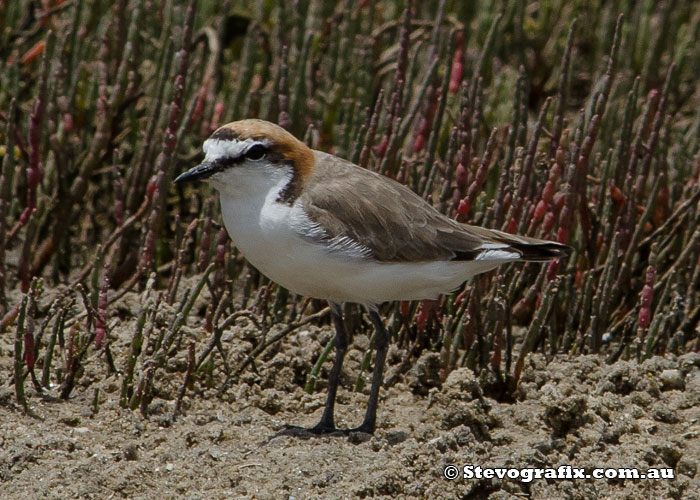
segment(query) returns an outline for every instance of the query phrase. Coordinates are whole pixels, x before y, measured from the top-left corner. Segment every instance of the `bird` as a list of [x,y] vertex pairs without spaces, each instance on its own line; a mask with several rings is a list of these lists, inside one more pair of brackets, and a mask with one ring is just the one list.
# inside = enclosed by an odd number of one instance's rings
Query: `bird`
[[[545,261],[567,255],[568,247],[561,243],[521,236],[461,223],[444,215],[405,185],[332,154],[312,149],[281,126],[259,119],[245,119],[222,125],[203,142],[204,161],[175,178],[175,184],[204,180],[218,192],[223,222],[229,236],[251,265],[271,280],[299,295],[325,300],[329,303],[335,332],[335,359],[329,374],[325,406],[319,424],[304,430],[314,435],[357,431],[373,434],[376,428],[378,400],[390,337],[377,307],[386,301],[432,299],[455,290],[472,276],[513,261]],[[346,302],[363,305],[374,328],[375,359],[368,404],[363,421],[357,428],[336,429],[334,410],[344,356],[348,349],[348,337],[343,318],[343,306]]]

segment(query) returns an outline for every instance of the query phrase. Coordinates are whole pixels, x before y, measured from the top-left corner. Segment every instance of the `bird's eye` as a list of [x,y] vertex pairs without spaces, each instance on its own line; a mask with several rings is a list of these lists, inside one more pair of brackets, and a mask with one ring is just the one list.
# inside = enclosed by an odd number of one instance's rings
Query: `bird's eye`
[[266,156],[267,148],[259,144],[257,144],[248,149],[245,155],[249,160],[259,160]]

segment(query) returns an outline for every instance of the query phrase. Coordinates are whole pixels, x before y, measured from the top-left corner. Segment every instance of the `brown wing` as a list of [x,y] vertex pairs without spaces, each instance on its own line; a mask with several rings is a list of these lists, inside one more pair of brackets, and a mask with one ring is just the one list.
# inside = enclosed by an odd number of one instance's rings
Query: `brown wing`
[[315,169],[305,186],[300,199],[308,216],[324,230],[326,239],[344,238],[361,244],[369,249],[376,260],[388,262],[443,260],[452,260],[458,255],[470,259],[480,252],[478,248],[487,241],[480,235],[464,230],[462,226],[441,214],[408,188],[395,181],[357,166],[349,162],[324,153],[316,152],[316,162],[323,162],[324,169]]
[[459,223],[445,216],[404,185],[386,177],[359,167],[338,157],[315,151],[316,162],[323,162],[323,169],[314,169],[300,196],[300,201],[311,220],[323,229],[323,235],[313,237],[329,240],[341,239],[367,248],[375,260],[386,262],[417,262],[435,260],[474,260],[485,251],[499,249],[515,253],[523,260],[547,260],[566,253],[566,247],[557,243],[517,236]]

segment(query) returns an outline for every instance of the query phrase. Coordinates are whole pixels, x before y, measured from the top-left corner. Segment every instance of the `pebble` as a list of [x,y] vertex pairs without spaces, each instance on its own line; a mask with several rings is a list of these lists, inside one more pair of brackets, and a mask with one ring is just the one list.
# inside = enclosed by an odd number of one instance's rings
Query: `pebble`
[[684,379],[680,371],[676,369],[667,369],[662,371],[659,377],[664,390],[671,390],[673,389],[684,390]]

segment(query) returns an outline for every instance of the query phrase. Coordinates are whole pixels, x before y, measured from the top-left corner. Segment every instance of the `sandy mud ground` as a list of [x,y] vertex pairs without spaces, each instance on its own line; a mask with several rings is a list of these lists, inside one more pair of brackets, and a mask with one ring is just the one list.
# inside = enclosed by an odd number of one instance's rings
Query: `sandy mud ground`
[[[128,498],[139,499],[312,498],[384,498],[567,499],[610,498],[633,499],[700,499],[700,354],[649,359],[641,365],[622,361],[608,367],[599,357],[557,358],[548,364],[540,354],[529,357],[515,403],[498,402],[485,396],[479,382],[468,369],[458,369],[440,386],[429,354],[382,393],[377,433],[307,438],[273,436],[288,423],[311,425],[319,419],[324,401],[328,361],[314,395],[305,394],[299,381],[332,333],[330,329],[312,326],[298,330],[241,377],[220,400],[215,388],[190,390],[183,400],[183,414],[171,420],[174,402],[183,379],[182,363],[173,362],[157,379],[158,392],[148,417],[119,407],[120,376],[105,376],[105,362],[94,355],[86,364],[86,370],[69,401],[61,401],[52,394],[39,397],[27,383],[31,405],[42,420],[26,416],[17,408],[12,388],[5,379],[0,392],[0,499]],[[495,477],[444,479],[447,465],[470,465],[485,467],[584,467],[637,468],[643,474],[650,468],[673,468],[674,479],[535,479],[531,482]],[[367,394],[351,392],[368,339],[357,335],[347,359],[337,409],[337,425],[347,427],[361,423]],[[249,347],[234,329],[223,339],[232,357],[241,356]],[[12,348],[7,335],[0,344],[1,373],[10,374]],[[117,366],[128,343],[127,326],[122,337],[112,340]],[[389,357],[389,373],[402,355],[394,346]],[[96,413],[93,406],[95,388],[99,388]]]

